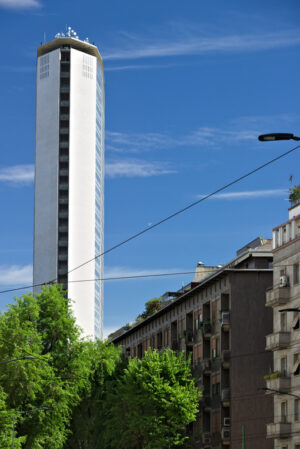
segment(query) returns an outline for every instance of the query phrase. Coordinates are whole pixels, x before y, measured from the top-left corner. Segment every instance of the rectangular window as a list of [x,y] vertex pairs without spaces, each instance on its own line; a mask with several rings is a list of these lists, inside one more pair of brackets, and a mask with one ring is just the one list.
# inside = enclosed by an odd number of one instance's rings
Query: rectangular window
[[300,399],[295,399],[294,404],[294,417],[295,421],[299,421],[300,417]]
[[280,359],[280,370],[282,374],[282,376],[286,376],[287,374],[287,357],[284,357]]
[[281,423],[286,423],[287,421],[287,402],[282,402],[281,405]]
[[287,328],[287,315],[284,311],[283,313],[280,313],[280,329],[282,332],[286,332]]
[[293,267],[293,278],[294,284],[298,284],[299,282],[299,267],[300,265],[298,264],[294,264]]

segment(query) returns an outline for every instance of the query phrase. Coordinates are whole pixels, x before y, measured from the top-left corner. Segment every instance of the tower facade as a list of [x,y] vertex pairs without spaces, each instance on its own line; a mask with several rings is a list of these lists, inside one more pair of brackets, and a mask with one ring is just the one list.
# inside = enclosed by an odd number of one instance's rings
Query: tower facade
[[[58,34],[54,40],[39,47],[37,54],[36,103],[35,199],[34,224],[34,267],[33,278],[34,284],[45,283],[55,279],[68,290],[68,296],[71,300],[74,315],[85,336],[102,339],[103,305],[103,281],[94,279],[103,279],[103,257],[96,257],[103,253],[104,211],[104,77],[102,60],[97,47],[85,41],[79,40],[76,34],[69,28],[67,35]],[[91,262],[81,265],[90,259]]]

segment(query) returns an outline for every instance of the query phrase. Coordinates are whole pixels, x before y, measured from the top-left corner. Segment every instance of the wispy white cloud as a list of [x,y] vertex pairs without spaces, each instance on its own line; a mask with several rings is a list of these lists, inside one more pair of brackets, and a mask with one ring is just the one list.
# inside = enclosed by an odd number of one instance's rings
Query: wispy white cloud
[[17,9],[28,9],[37,8],[41,7],[41,2],[38,0],[0,0],[0,8]]
[[[261,190],[245,191],[241,191],[221,193],[215,195],[210,198],[212,199],[230,200],[249,199],[253,199],[273,197],[287,195],[288,191],[285,189],[270,189],[268,190]],[[197,198],[202,198],[206,196],[205,194],[200,194]]]
[[177,63],[173,63],[175,64],[134,64],[130,65],[112,66],[105,66],[104,68],[105,72],[110,71],[134,70],[142,70],[157,69],[166,68],[177,67],[183,64]]
[[152,162],[137,160],[119,160],[106,163],[105,170],[106,175],[111,178],[120,177],[148,177],[176,173],[176,171],[170,168],[165,164],[161,162]]
[[20,185],[29,184],[33,182],[34,178],[34,165],[29,164],[27,165],[17,165],[0,169],[0,182],[8,183],[14,185]]
[[256,140],[259,133],[258,129],[226,129],[203,126],[188,134],[175,137],[164,133],[125,133],[108,131],[106,134],[106,149],[118,153],[126,152],[126,154],[131,153],[137,153],[157,149],[202,146],[211,147],[227,143],[233,144],[248,141],[252,141]]
[[17,265],[6,266],[8,265],[2,265],[0,268],[0,285],[9,285],[11,286],[23,284],[32,284],[32,275],[33,269],[32,265],[23,265],[25,266]]
[[186,35],[182,34],[179,38],[171,39],[158,40],[154,38],[150,39],[143,39],[141,36],[127,35],[122,48],[113,49],[103,54],[104,60],[122,60],[161,57],[192,55],[208,53],[222,53],[245,52],[262,51],[293,46],[300,44],[300,29],[294,29],[292,30],[285,30],[271,33],[223,35],[212,36]]

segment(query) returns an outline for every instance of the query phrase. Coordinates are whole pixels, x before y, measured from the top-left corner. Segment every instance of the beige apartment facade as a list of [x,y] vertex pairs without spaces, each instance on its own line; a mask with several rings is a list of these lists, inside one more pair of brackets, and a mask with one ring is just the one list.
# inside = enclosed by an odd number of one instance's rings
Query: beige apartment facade
[[272,331],[272,311],[265,307],[265,289],[272,287],[272,260],[271,241],[258,238],[237,252],[236,258],[224,266],[206,267],[202,264],[197,267],[194,281],[177,292],[168,292],[164,297],[168,299],[160,311],[136,325],[124,327],[111,337],[115,345],[122,345],[124,353],[128,356],[141,358],[148,348],[162,349],[169,348],[178,351],[185,351],[187,358],[191,353],[193,374],[198,387],[203,393],[200,401],[197,421],[193,424],[194,448],[241,449],[244,433],[246,446],[262,449],[272,449],[273,445],[272,441],[266,438],[266,425],[269,421],[268,417],[273,415],[272,397],[263,393],[264,374],[273,370],[272,353],[265,351],[265,335]]
[[[300,203],[289,209],[289,221],[273,229],[273,253],[274,275],[273,287],[266,294],[266,305],[273,310],[273,332],[266,337],[266,349],[273,351],[274,365],[274,372],[266,376],[266,393],[273,396],[274,406],[274,420],[267,425],[267,437],[274,440],[274,449],[300,449],[300,337],[299,314],[296,310],[300,308]],[[285,309],[297,309],[283,311]]]

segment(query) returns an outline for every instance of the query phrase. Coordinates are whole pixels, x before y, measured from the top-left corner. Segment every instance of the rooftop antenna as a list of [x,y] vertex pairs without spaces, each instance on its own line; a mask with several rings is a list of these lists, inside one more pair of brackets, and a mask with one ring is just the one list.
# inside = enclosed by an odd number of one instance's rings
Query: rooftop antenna
[[44,45],[46,42],[46,32],[44,32]]

